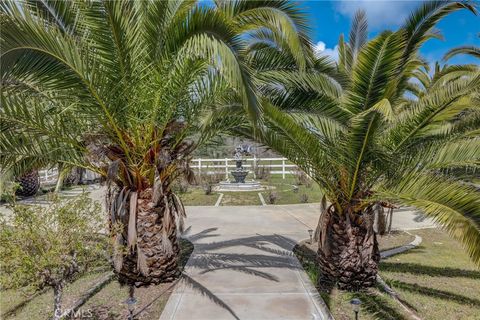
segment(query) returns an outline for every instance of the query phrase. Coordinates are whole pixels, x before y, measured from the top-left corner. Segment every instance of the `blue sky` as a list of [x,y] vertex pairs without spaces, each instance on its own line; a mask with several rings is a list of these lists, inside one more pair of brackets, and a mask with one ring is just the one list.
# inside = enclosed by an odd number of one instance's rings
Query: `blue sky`
[[[404,1],[360,0],[354,1],[338,0],[330,1],[296,1],[307,13],[311,29],[311,37],[319,50],[323,49],[325,54],[336,56],[335,47],[341,32],[347,37],[353,15],[359,8],[366,11],[369,23],[369,36],[373,37],[380,31],[387,29],[396,30],[415,8],[421,5],[422,1]],[[480,46],[480,17],[466,11],[453,13],[442,20],[438,26],[444,37],[444,41],[433,39],[426,43],[421,50],[422,55],[430,61],[440,60],[446,51],[453,47],[464,45],[475,45]],[[449,64],[458,63],[479,63],[469,56],[458,56],[450,60]]]

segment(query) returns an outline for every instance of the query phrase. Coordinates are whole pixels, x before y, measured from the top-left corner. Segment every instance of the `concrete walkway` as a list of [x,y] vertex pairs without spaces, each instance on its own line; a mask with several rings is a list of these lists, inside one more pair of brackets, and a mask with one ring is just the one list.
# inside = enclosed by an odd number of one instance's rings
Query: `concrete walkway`
[[[223,207],[187,207],[188,221],[189,226],[184,236],[194,243],[195,248],[185,268],[185,279],[179,283],[170,298],[160,318],[162,320],[201,320],[246,319],[250,320],[287,319],[328,319],[328,312],[321,298],[291,250],[298,241],[308,238],[308,229],[314,229],[317,222],[319,211],[318,204],[304,204],[302,205]],[[411,229],[433,226],[431,221],[419,219],[415,213],[410,211],[400,211],[394,217],[394,228]]]

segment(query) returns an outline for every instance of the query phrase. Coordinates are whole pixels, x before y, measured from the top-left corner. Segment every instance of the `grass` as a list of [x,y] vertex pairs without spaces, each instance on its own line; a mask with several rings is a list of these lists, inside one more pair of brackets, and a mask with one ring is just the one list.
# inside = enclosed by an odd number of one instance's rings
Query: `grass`
[[[320,202],[321,198],[321,193],[318,186],[312,181],[307,185],[303,184],[299,185],[297,179],[292,175],[288,175],[283,180],[281,175],[275,175],[263,180],[259,180],[262,185],[275,187],[273,189],[260,192],[268,205],[269,192],[274,192],[276,195],[276,200],[274,204],[287,204],[310,203]],[[219,192],[214,192],[210,195],[206,195],[201,186],[189,186],[187,192],[178,192],[179,197],[183,200],[184,205],[191,206],[197,205],[206,206],[214,206],[219,196]],[[258,191],[251,192],[243,191],[241,192],[222,192],[224,195],[221,204],[223,206],[262,205],[258,195]],[[294,184],[298,189],[294,192]]]
[[379,247],[380,251],[390,250],[391,249],[396,248],[409,243],[415,239],[414,235],[401,231],[394,230],[389,234],[384,235],[378,237]]
[[219,195],[216,193],[211,193],[210,195],[206,195],[204,190],[200,187],[190,187],[187,192],[178,193],[178,195],[186,206],[211,206],[215,205]]
[[[53,291],[49,290],[34,296],[32,299],[21,290],[6,290],[0,292],[0,301],[1,319],[31,320],[33,314],[35,319],[48,319],[53,313]],[[65,288],[63,304],[66,308],[81,297],[82,293],[86,291],[102,278],[107,273],[95,272],[85,275]]]
[[[53,313],[53,293],[51,289],[35,296],[31,299],[27,296],[23,295],[21,290],[6,290],[0,292],[0,301],[1,319],[31,320],[32,319],[49,319]],[[84,315],[94,314],[93,319],[126,319],[128,311],[125,302],[128,297],[128,286],[122,286],[116,281],[112,281],[91,298],[80,309]],[[166,284],[154,285],[144,288],[136,288],[135,295],[138,301],[136,307],[136,311],[151,303],[152,304],[135,319],[149,320],[158,319],[173,289],[171,283],[164,283]],[[100,273],[97,272],[84,275],[79,279],[66,287],[64,295],[63,306],[66,308],[71,305],[87,291],[91,287],[107,274],[106,272]],[[193,244],[185,240],[181,240],[181,253],[179,262],[180,268],[184,267],[193,249]]]
[[384,261],[380,266],[382,278],[395,290],[416,310],[420,317],[426,320],[432,319],[480,319],[480,272],[470,260],[460,243],[450,238],[445,232],[435,229],[425,229],[414,232],[423,238],[422,245],[404,254],[392,257]]
[[[262,192],[264,199],[268,203],[269,192],[275,192],[277,196],[276,204],[290,204],[307,203],[305,202],[313,203],[321,201],[321,193],[317,184],[312,181],[311,180],[309,185],[302,184],[298,186],[298,182],[293,175],[287,175],[285,179],[280,176],[272,176],[266,181],[262,181],[262,184],[276,187],[275,189]],[[297,191],[294,191],[294,186],[297,186]]]
[[[423,242],[419,247],[400,255],[393,256],[382,261],[380,265],[380,275],[399,295],[401,300],[421,318],[426,320],[443,319],[479,319],[480,305],[480,272],[471,261],[459,243],[451,238],[443,231],[436,229],[423,229],[414,232],[423,238]],[[371,288],[365,291],[356,293],[334,290],[329,294],[321,294],[336,320],[352,319],[351,307],[348,302],[353,298],[358,298],[363,302],[359,318],[363,320],[384,319],[409,319],[409,317],[397,303],[379,288]],[[317,280],[318,270],[315,264],[315,256],[311,246],[296,246],[295,252],[313,283]],[[381,250],[392,248],[412,241],[411,235],[403,233],[398,233],[391,236],[378,238]]]
[[262,204],[258,195],[258,192],[252,192],[243,191],[239,192],[223,192],[224,194],[221,203],[222,206],[237,206],[256,205],[260,205]]

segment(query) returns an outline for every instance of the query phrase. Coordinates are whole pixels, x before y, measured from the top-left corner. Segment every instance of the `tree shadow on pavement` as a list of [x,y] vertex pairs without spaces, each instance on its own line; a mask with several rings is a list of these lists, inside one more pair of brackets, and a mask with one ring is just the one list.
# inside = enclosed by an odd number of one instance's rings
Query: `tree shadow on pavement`
[[[285,268],[297,270],[302,270],[301,266],[291,250],[297,243],[293,240],[283,236],[275,234],[271,235],[258,235],[238,238],[228,240],[194,244],[194,252],[190,257],[187,263],[187,267],[183,273],[183,280],[186,285],[199,292],[208,299],[229,312],[234,318],[238,319],[238,317],[229,305],[220,298],[205,285],[194,279],[194,274],[204,274],[221,270],[230,270],[265,279],[276,282],[280,281],[276,275],[265,270],[272,268]],[[184,233],[183,237],[193,242],[203,239],[217,236],[217,234],[211,234],[219,228],[209,228],[195,234],[189,234],[189,229]],[[221,252],[222,249],[234,248],[232,247],[255,249],[255,253],[241,253]]]

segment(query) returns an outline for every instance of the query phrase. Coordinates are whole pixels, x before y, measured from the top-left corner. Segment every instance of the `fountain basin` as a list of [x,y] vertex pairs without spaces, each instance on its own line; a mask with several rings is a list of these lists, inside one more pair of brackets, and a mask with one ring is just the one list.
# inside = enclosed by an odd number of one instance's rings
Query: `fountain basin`
[[234,177],[235,183],[245,183],[245,179],[249,172],[248,171],[240,170],[234,170],[236,171],[231,171],[232,176]]
[[214,186],[214,191],[262,191],[267,189],[267,187],[263,186],[259,183],[259,182],[251,180],[253,181],[246,181],[242,183],[233,182],[227,181],[223,181],[219,183],[215,188]]

